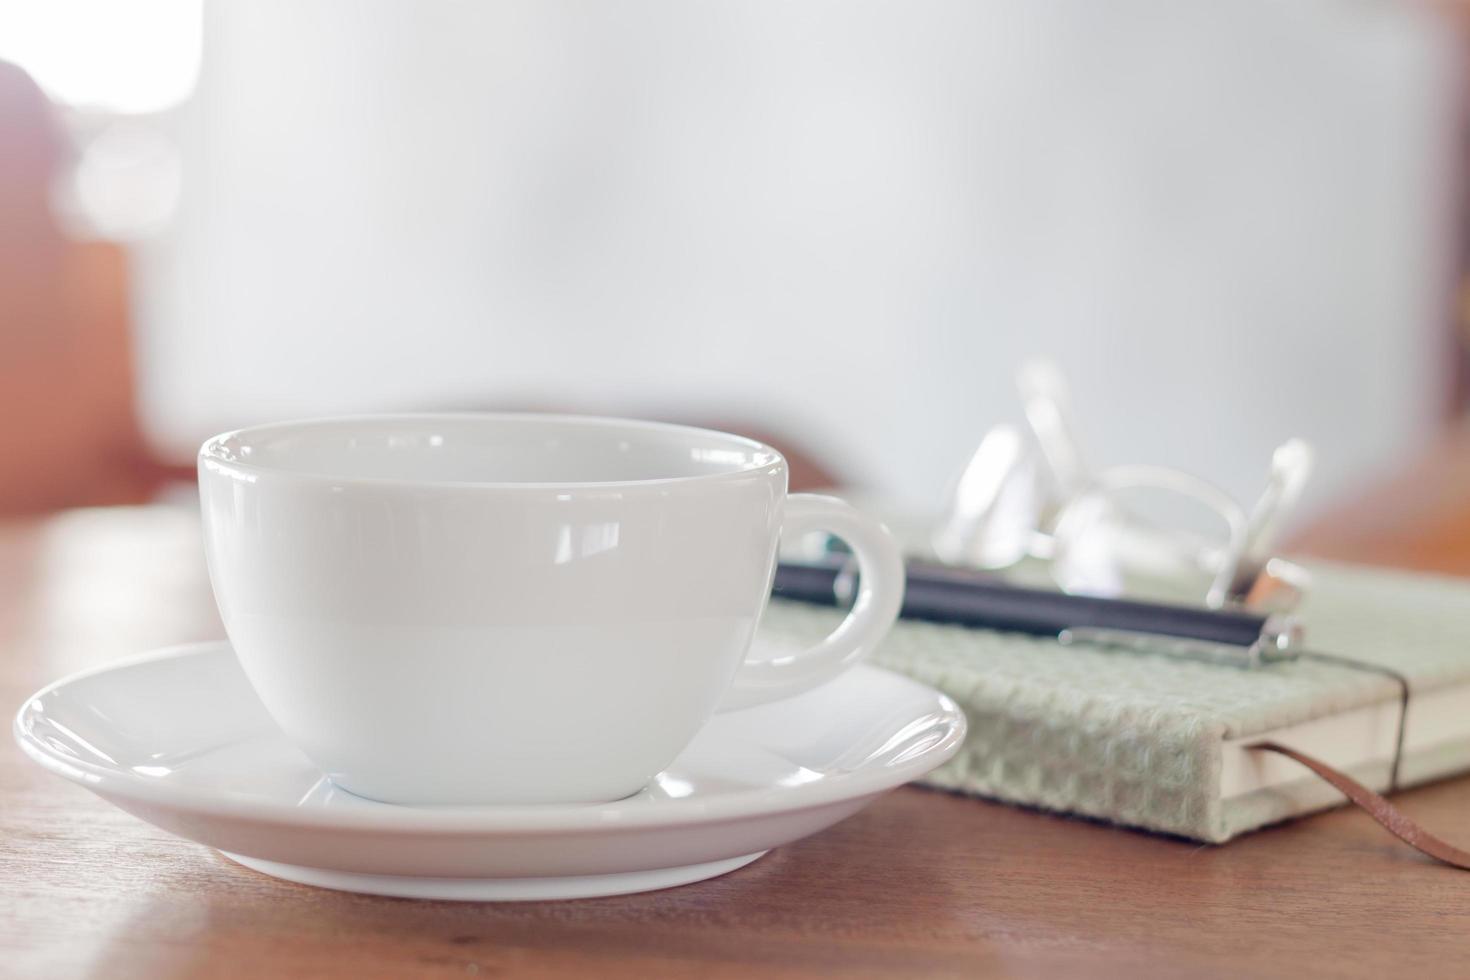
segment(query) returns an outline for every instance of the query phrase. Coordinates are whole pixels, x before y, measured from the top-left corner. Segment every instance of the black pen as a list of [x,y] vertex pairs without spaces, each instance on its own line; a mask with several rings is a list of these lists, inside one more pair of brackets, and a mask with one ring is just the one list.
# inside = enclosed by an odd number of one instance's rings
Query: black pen
[[[907,562],[907,588],[900,614],[902,618],[1056,637],[1063,643],[1092,643],[1247,667],[1295,657],[1301,642],[1301,628],[1295,620],[1283,614],[1076,595],[1010,584],[990,573],[919,561]],[[773,585],[773,597],[838,606],[852,590],[843,555],[815,564],[779,563]]]

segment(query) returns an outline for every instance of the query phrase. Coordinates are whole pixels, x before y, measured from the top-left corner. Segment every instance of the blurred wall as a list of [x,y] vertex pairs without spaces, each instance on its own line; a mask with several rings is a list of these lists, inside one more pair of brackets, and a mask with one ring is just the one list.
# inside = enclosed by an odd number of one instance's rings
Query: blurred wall
[[184,201],[173,230],[142,250],[138,301],[145,416],[156,439],[183,453],[211,429],[291,415],[454,402],[554,404],[603,411],[706,411],[746,416],[824,447],[855,476],[913,506],[932,506],[987,424],[1018,415],[1009,375],[1028,354],[1053,355],[1070,373],[1097,460],[1172,462],[1254,495],[1273,444],[1296,433],[1321,446],[1320,501],[1423,439],[1441,402],[1457,64],[1447,38],[1414,5],[1350,0],[1011,0],[632,2],[401,3],[394,0],[260,0],[207,7],[200,91],[183,119]]

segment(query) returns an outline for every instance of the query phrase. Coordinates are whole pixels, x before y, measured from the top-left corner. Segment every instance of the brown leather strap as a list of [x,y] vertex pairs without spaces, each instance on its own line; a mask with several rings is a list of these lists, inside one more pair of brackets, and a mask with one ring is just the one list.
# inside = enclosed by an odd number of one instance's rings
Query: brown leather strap
[[1377,822],[1396,837],[1423,854],[1459,869],[1470,870],[1470,853],[1447,843],[1426,831],[1416,822],[1398,810],[1389,801],[1338,770],[1318,760],[1278,743],[1268,741],[1250,745],[1251,749],[1269,751],[1288,757],[1309,769],[1347,796],[1349,800],[1366,811]]

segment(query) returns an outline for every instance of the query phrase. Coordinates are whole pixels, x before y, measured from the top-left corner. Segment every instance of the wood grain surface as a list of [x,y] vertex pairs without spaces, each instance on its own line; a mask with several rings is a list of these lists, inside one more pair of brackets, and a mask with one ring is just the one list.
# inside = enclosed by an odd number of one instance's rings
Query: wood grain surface
[[[720,879],[663,892],[563,903],[457,904],[357,896],[283,883],[236,866],[209,850],[154,829],[29,763],[7,738],[0,752],[0,977],[103,977],[846,976],[1470,977],[1470,876],[1432,864],[1393,841],[1359,811],[1340,810],[1210,847],[913,788],[896,792],[845,823]],[[75,512],[42,521],[0,525],[0,701],[10,708],[54,677],[151,646],[218,636],[191,516],[185,511],[151,508]],[[1462,778],[1399,795],[1403,809],[1461,844],[1470,841],[1470,781]]]

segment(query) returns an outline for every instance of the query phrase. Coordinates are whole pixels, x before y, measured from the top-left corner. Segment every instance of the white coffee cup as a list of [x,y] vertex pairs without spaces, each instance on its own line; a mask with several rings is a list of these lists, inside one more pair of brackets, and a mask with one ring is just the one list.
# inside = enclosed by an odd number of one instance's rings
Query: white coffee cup
[[[341,418],[263,426],[216,436],[201,447],[199,473],[209,571],[227,632],[248,678],[283,732],[340,787],[368,798],[406,804],[608,802],[637,792],[674,759],[715,711],[786,697],[831,678],[868,654],[891,627],[900,605],[904,579],[899,550],[884,527],[833,497],[788,493],[786,460],[770,447],[733,435],[667,424],[561,416],[464,414]],[[835,632],[807,652],[745,663],[769,592],[779,536],[827,530],[848,542],[861,567],[860,587],[852,610]]]

